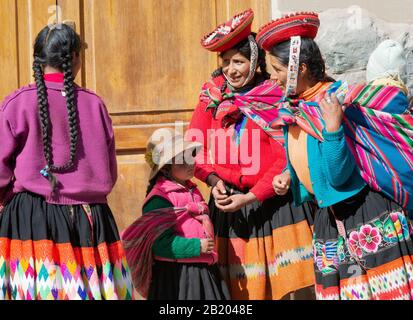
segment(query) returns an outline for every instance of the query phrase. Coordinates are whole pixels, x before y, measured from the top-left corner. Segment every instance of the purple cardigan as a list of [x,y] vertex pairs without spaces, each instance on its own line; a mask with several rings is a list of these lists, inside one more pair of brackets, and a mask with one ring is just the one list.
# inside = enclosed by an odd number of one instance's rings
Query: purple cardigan
[[[0,191],[5,189],[13,179],[12,187],[14,193],[28,191],[44,196],[47,202],[64,205],[90,203],[107,203],[106,197],[111,191],[117,179],[117,167],[114,136],[111,119],[103,102],[96,94],[80,87],[76,86],[76,90],[78,109],[78,127],[79,133],[75,167],[67,172],[54,174],[59,181],[56,194],[51,197],[51,187],[47,179],[40,174],[40,170],[44,168],[46,164],[44,156],[41,131],[38,110],[36,85],[31,85],[21,88],[5,99],[0,108]],[[61,165],[69,161],[70,151],[70,142],[68,130],[68,119],[65,99],[62,95],[63,83],[51,82],[46,81],[52,135],[53,157],[55,165]]]

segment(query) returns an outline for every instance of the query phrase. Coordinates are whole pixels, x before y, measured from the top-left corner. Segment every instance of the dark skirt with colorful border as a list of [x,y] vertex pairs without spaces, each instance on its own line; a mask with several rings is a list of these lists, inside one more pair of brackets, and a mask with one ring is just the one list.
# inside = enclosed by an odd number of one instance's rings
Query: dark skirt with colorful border
[[[328,208],[319,209],[315,216],[314,229],[314,255],[317,299],[346,299],[373,299],[378,300],[401,299],[411,300],[413,296],[413,257],[412,226],[401,207],[381,194],[367,187],[357,195],[338,204],[333,207],[334,213]],[[339,234],[336,222],[336,218],[344,224],[346,240]]]
[[[314,285],[314,273],[312,252],[312,223],[314,210],[310,202],[298,207],[294,207],[291,192],[285,196],[278,196],[268,199],[262,203],[257,201],[233,213],[225,213],[216,208],[212,195],[209,206],[211,218],[214,224],[216,237],[220,271],[227,283],[233,300],[266,300],[280,299],[291,292]],[[233,193],[242,193],[236,189]]]
[[78,300],[101,299],[133,299],[133,290],[129,268],[127,264],[116,224],[110,209],[107,204],[97,204],[84,206],[78,205],[73,206],[49,204],[41,196],[25,192],[16,194],[0,215],[0,299],[27,300]]
[[155,261],[152,271],[152,278],[149,290],[148,300],[230,300],[229,290],[219,274],[219,270],[216,264],[210,265],[203,263],[183,263],[160,261]]

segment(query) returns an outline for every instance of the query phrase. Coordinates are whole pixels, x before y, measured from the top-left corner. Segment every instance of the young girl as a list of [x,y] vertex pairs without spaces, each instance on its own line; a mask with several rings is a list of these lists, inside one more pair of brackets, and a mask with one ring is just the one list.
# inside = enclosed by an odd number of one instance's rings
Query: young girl
[[151,299],[184,300],[218,300],[229,299],[228,290],[224,282],[220,278],[217,266],[217,254],[214,247],[214,230],[208,216],[208,208],[195,184],[190,181],[194,174],[194,158],[200,147],[199,143],[185,142],[182,136],[169,129],[158,129],[152,136],[148,144],[146,159],[151,168],[150,181],[143,207],[143,215],[122,234],[128,261],[131,267],[133,280],[137,291],[145,298]]
[[0,216],[0,299],[131,299],[133,292],[130,274],[114,219],[106,199],[117,179],[117,168],[113,130],[110,118],[102,100],[93,93],[74,84],[74,79],[81,66],[81,39],[72,28],[64,24],[45,27],[38,35],[34,44],[33,67],[36,84],[23,87],[11,95],[2,103],[0,111],[0,134],[2,141],[0,145],[0,202],[5,205]]

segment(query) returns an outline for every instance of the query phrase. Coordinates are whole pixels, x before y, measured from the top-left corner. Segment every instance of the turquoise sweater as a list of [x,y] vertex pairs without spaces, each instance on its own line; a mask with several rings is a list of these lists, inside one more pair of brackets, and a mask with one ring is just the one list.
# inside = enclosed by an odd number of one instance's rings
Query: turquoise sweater
[[[313,190],[318,206],[322,208],[336,204],[359,193],[366,185],[359,173],[358,167],[356,166],[354,158],[346,143],[343,125],[337,132],[327,132],[323,129],[324,142],[320,141],[310,135],[307,138],[307,147],[308,163]],[[304,202],[312,200],[313,196],[308,192],[298,179],[296,174],[290,163],[288,155],[288,128],[284,126],[285,143],[288,161],[286,169],[289,169],[291,176],[291,189],[296,207]]]

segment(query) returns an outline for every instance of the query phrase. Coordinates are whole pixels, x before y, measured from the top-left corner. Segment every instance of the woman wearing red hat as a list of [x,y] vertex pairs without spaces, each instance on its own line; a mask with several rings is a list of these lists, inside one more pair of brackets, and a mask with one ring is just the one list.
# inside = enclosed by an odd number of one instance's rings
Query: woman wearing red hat
[[199,103],[194,112],[187,138],[194,137],[204,145],[198,157],[195,176],[212,187],[210,206],[211,217],[214,224],[220,269],[230,289],[232,299],[281,299],[290,292],[314,285],[311,237],[311,230],[308,222],[311,218],[312,209],[309,203],[299,207],[292,206],[292,194],[277,197],[272,187],[272,178],[281,172],[285,166],[286,160],[284,148],[270,137],[255,123],[246,117],[233,103],[233,97],[246,94],[253,88],[270,78],[266,71],[265,52],[258,47],[251,29],[253,14],[252,10],[247,10],[219,26],[214,31],[203,38],[201,44],[206,49],[220,54],[222,65],[203,86]]
[[[316,13],[298,13],[273,21],[261,28],[257,36],[257,41],[260,46],[270,53],[270,59],[274,72],[274,78],[291,102],[294,98],[319,103],[323,120],[322,141],[307,133],[301,125],[289,125],[285,131],[285,142],[288,162],[284,173],[275,177],[273,183],[276,194],[285,194],[290,188],[293,193],[295,202],[300,204],[315,198],[319,207],[314,220],[314,261],[316,281],[316,294],[318,299],[412,299],[413,293],[412,279],[413,275],[413,245],[411,239],[412,230],[401,206],[381,192],[374,191],[363,179],[352,153],[346,141],[349,134],[344,132],[344,111],[335,94],[328,94],[333,80],[326,75],[324,61],[315,40],[320,22]],[[382,88],[373,88],[376,92]],[[372,138],[364,136],[364,140]]]

